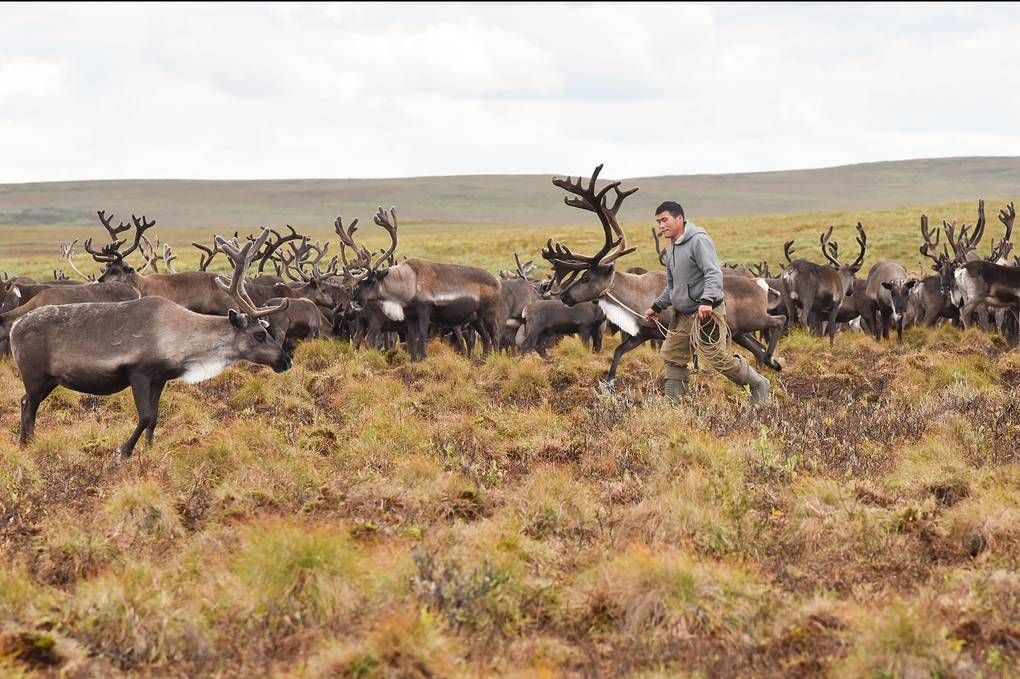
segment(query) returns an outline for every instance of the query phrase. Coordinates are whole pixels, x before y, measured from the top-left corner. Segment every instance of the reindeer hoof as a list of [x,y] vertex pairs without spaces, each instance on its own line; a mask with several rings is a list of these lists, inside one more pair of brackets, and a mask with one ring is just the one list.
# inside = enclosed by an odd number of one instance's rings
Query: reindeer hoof
[[598,385],[600,391],[604,394],[609,394],[615,392],[615,379],[610,380],[600,379]]

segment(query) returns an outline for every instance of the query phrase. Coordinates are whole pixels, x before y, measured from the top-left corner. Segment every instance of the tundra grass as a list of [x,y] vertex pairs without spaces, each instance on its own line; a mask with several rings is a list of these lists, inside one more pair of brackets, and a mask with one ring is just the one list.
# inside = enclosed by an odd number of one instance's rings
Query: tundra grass
[[[693,211],[688,217],[713,235],[723,261],[734,263],[770,262],[775,273],[784,260],[783,247],[786,240],[795,240],[795,256],[823,262],[818,236],[830,226],[834,227],[832,240],[839,244],[841,258],[851,262],[857,255],[855,223],[862,222],[868,233],[868,251],[863,271],[881,259],[895,259],[917,274],[930,269],[930,262],[920,255],[919,219],[923,212],[934,226],[945,220],[973,224],[978,219],[976,200],[912,205],[892,209],[845,212],[818,212],[801,214],[702,218]],[[540,253],[548,238],[560,239],[576,251],[592,254],[602,246],[603,233],[594,214],[585,220],[576,210],[562,207],[576,222],[571,225],[541,226],[518,222],[509,224],[400,221],[398,255],[481,267],[493,273],[515,267],[512,253],[520,253],[522,261],[535,260],[539,276],[548,268]],[[83,250],[81,243],[90,236],[98,243],[106,243],[109,237],[96,218],[90,225],[53,224],[44,227],[9,225],[0,226],[0,271],[52,280],[54,270],[61,269],[69,276],[76,276],[60,255],[58,243],[79,239],[76,266],[88,275],[101,270]],[[190,245],[192,241],[210,245],[214,234],[230,236],[238,227],[211,221],[205,226],[177,226],[159,222],[159,215],[150,211],[146,216],[158,219],[149,236],[171,244],[178,257],[174,264],[181,271],[197,268],[201,252]],[[639,249],[619,262],[622,267],[640,266],[650,270],[659,266],[651,234],[654,216],[637,214],[624,208],[619,215],[630,245]],[[991,241],[1002,237],[1002,226],[996,218],[997,211],[1016,196],[998,198],[986,197],[987,232],[978,250],[990,253]],[[331,242],[330,254],[335,254],[339,244],[331,223],[337,215],[324,209],[318,220],[300,231]],[[388,245],[386,233],[371,223],[370,215],[360,215],[363,222],[356,235],[373,249]],[[228,264],[221,254],[209,269],[223,271]],[[268,223],[280,230],[283,225]],[[256,233],[253,228],[241,232]]]
[[331,339],[302,344],[288,373],[241,365],[204,384],[170,383],[154,445],[117,464],[112,451],[132,428],[130,397],[49,399],[40,410],[36,442],[17,448],[19,386],[8,358],[0,361],[7,406],[0,405],[0,672],[6,676],[416,676],[1011,677],[1020,672],[1020,415],[1016,402],[1016,357],[995,342],[968,342],[955,330],[913,330],[903,345],[846,333],[829,343],[797,332],[779,343],[786,369],[770,375],[776,399],[757,411],[717,374],[696,373],[693,399],[674,407],[661,397],[662,363],[649,347],[631,353],[613,394],[597,387],[617,340],[595,355],[570,338],[551,350],[551,359],[498,357],[466,359],[433,342],[428,360],[412,365],[403,352],[357,352]]

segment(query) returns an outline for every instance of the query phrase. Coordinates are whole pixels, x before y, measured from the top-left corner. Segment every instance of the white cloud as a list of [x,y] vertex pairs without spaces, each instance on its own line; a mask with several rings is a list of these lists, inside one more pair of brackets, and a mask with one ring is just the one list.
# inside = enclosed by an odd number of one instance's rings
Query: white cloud
[[583,172],[604,161],[608,177],[798,168],[910,157],[965,155],[1020,155],[1020,134],[1012,117],[1020,101],[1008,78],[1020,58],[1020,10],[1014,6],[812,5],[543,4],[285,5],[5,5],[0,23],[0,181],[157,177],[233,178],[410,176],[431,174]]

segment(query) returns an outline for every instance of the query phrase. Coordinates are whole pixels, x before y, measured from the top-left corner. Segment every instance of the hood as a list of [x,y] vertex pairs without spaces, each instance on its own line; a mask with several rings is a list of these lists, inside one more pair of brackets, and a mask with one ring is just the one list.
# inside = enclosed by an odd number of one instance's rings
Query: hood
[[698,235],[702,235],[707,233],[703,229],[692,222],[687,222],[685,226],[685,230],[679,241],[674,243],[677,245],[683,244],[689,241]]

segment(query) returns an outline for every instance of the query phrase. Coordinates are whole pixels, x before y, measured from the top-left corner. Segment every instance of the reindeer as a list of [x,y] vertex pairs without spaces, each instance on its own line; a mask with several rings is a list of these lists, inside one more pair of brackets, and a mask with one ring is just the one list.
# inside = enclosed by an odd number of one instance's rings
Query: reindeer
[[544,358],[548,358],[546,350],[550,343],[559,336],[577,334],[586,348],[590,347],[593,352],[597,353],[601,351],[603,333],[606,320],[605,314],[597,304],[581,304],[569,306],[558,299],[533,301],[523,311],[524,324],[522,333],[518,334],[521,351],[536,351]]
[[890,321],[895,324],[898,341],[902,341],[902,334],[909,293],[918,281],[909,277],[905,267],[897,263],[889,261],[881,261],[874,264],[869,271],[866,284],[866,310],[864,315],[870,323],[876,340],[887,339],[889,335]]
[[[426,347],[430,321],[453,328],[470,322],[482,338],[484,352],[489,352],[500,338],[499,331],[503,323],[500,317],[501,306],[500,283],[492,274],[479,268],[440,263],[414,257],[394,265],[382,267],[383,262],[395,252],[397,241],[397,225],[394,207],[387,212],[379,206],[374,222],[390,234],[391,246],[365,269],[351,276],[358,281],[351,305],[358,311],[375,301],[379,302],[385,315],[393,320],[406,322],[408,346],[413,361],[426,358]],[[345,244],[364,258],[368,251],[351,238]],[[342,239],[349,237],[342,229],[337,229]]]
[[789,263],[781,276],[785,290],[788,318],[795,319],[796,307],[801,308],[801,323],[821,336],[821,320],[827,315],[830,346],[834,343],[837,314],[844,298],[853,294],[854,277],[861,267],[866,253],[866,235],[863,225],[857,222],[857,239],[860,249],[858,257],[849,265],[842,265],[838,259],[838,244],[831,242],[832,226],[820,237],[821,251],[831,266],[821,265],[801,259],[792,260],[793,246],[794,241],[787,241],[784,246],[784,252]]
[[[954,270],[953,303],[960,307],[960,318],[965,328],[970,326],[974,312],[982,305],[995,309],[1004,309],[1016,316],[1020,311],[1020,269],[1013,266],[1006,266],[990,261],[977,259],[963,263]],[[1015,215],[1015,210],[1011,202],[1006,208],[1001,210],[999,216],[1005,227],[1005,236],[998,246],[994,246],[990,260],[1007,261],[1006,256],[1011,248],[1010,238]],[[1015,346],[1018,338],[1013,330],[1008,333],[1010,346]],[[986,321],[981,324],[983,328],[987,326]],[[983,209],[983,201],[979,204]]]
[[[554,282],[560,299],[568,306],[596,300],[610,322],[614,323],[626,336],[614,352],[613,360],[604,382],[614,384],[618,365],[623,355],[647,341],[665,339],[662,329],[671,323],[672,308],[665,309],[659,316],[661,324],[648,322],[638,310],[646,310],[665,288],[667,275],[662,271],[634,274],[616,270],[615,260],[635,250],[627,247],[625,235],[617,221],[617,213],[624,200],[639,189],[620,190],[620,181],[612,182],[596,192],[596,182],[603,166],[598,165],[586,187],[579,180],[553,178],[553,184],[574,195],[563,198],[566,205],[595,213],[603,227],[605,242],[596,255],[588,256],[574,253],[568,248],[549,239],[541,254],[554,268]],[[728,324],[734,341],[752,352],[759,361],[777,370],[782,368],[772,355],[785,319],[767,314],[767,284],[757,280],[724,275],[724,293]],[[749,334],[763,328],[774,333],[767,349]],[[610,190],[616,193],[612,207],[607,203]]]
[[143,431],[151,445],[160,397],[166,382],[179,378],[192,383],[215,377],[227,366],[245,360],[273,367],[277,373],[290,369],[291,360],[260,318],[286,307],[290,300],[283,300],[278,307],[257,308],[246,294],[243,281],[253,248],[257,251],[268,234],[265,230],[260,238],[243,246],[221,240],[219,246],[226,252],[237,252],[237,265],[229,282],[218,282],[237,305],[226,318],[197,314],[161,297],[145,297],[127,302],[76,304],[43,307],[21,317],[11,330],[12,352],[26,390],[21,402],[21,428],[19,442],[24,445],[32,438],[39,404],[58,386],[89,394],[106,395],[131,387],[138,412],[138,422],[131,436],[116,451],[120,457],[130,456]]
[[522,265],[518,254],[514,253],[517,271],[501,277],[500,286],[501,302],[502,308],[499,315],[505,319],[504,330],[500,337],[500,348],[508,348],[515,345],[519,329],[525,325],[524,312],[529,305],[539,300],[542,296],[541,286],[543,282],[530,280],[529,276],[534,268],[532,261]]
[[937,229],[930,229],[927,215],[921,214],[920,226],[923,243],[918,252],[933,261],[932,268],[937,274],[925,277],[912,288],[908,302],[908,314],[914,322],[927,327],[933,327],[940,318],[949,319],[955,323],[959,322],[959,310],[952,300],[953,274],[957,263],[949,255],[948,246],[943,243],[943,252],[938,254],[938,247],[941,234]]

